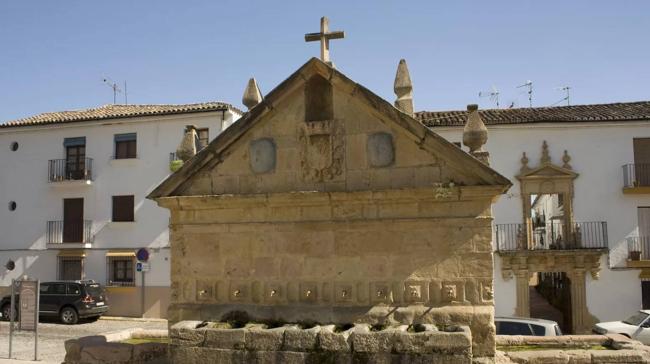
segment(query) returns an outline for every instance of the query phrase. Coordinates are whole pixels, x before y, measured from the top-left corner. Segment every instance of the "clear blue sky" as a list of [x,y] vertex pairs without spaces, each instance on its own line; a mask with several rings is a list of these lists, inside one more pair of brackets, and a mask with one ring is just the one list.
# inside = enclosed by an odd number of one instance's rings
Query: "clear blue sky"
[[392,87],[398,59],[406,57],[414,85],[416,110],[441,110],[463,108],[469,103],[479,103],[483,109],[493,105],[488,98],[478,98],[478,92],[496,86],[501,92],[501,104],[527,105],[526,95],[515,87],[531,79],[534,83],[534,106],[550,105],[564,97],[558,86],[571,85],[573,104],[650,100],[650,1],[528,1],[524,0],[486,1],[177,1],[148,0],[128,1],[0,1],[0,122],[44,112],[94,107],[112,102],[112,91],[100,81],[107,76],[120,83],[127,79],[129,103],[188,103],[220,99],[241,106],[241,97],[248,77],[255,76],[265,94],[311,57],[318,55],[318,43],[304,43],[304,33],[318,31],[320,16],[329,16],[332,30],[346,30],[346,39],[332,42],[332,57],[340,71],[392,102]]

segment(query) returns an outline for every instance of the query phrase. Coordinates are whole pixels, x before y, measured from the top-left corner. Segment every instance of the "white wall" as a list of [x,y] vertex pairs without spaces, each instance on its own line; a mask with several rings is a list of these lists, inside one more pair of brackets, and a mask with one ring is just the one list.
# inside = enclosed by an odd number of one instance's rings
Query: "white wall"
[[[211,140],[222,131],[223,126],[229,126],[239,115],[226,112],[224,121],[222,111],[154,117],[146,117],[90,122],[71,123],[37,127],[19,127],[0,129],[0,287],[9,285],[11,279],[25,273],[43,280],[56,280],[56,257],[58,250],[46,247],[46,221],[63,219],[63,198],[84,198],[84,219],[93,221],[94,241],[85,259],[85,277],[104,283],[106,279],[106,250],[111,249],[149,247],[151,254],[151,271],[147,277],[147,285],[169,285],[168,210],[160,208],[144,197],[169,174],[169,153],[174,152],[180,141],[186,125],[193,124],[200,128],[208,127]],[[65,158],[64,138],[86,136],[86,157],[93,159],[93,181],[92,185],[57,183],[48,183],[48,160]],[[135,195],[135,222],[111,222],[112,210],[112,195]],[[137,133],[137,159],[114,160],[114,134]],[[17,268],[12,272],[5,271],[4,266],[9,259],[15,260]],[[18,208],[9,212],[8,201],[16,201]],[[10,144],[15,141],[19,143],[18,151],[10,151]]]
[[[638,226],[637,206],[650,206],[650,195],[626,195],[622,193],[623,181],[622,165],[634,162],[632,138],[650,137],[650,120],[641,122],[532,124],[489,126],[488,142],[485,147],[490,153],[491,166],[513,182],[513,187],[495,204],[493,211],[495,224],[522,223],[522,207],[519,184],[515,176],[520,172],[522,152],[526,152],[531,169],[539,165],[543,140],[547,141],[553,163],[561,165],[563,152],[567,150],[571,158],[570,164],[579,175],[574,184],[574,220],[578,222],[607,221],[609,252],[603,259],[600,279],[592,282],[590,277],[587,286],[588,304],[590,311],[601,320],[620,319],[641,307],[641,284],[638,277],[639,271],[624,269],[627,256],[627,247],[625,238],[634,234]],[[516,301],[514,280],[502,281],[498,256],[495,260],[495,294],[497,314],[513,315]],[[452,142],[462,141],[462,127],[435,127],[434,131]]]
[[641,284],[639,278],[639,270],[615,270],[607,269],[607,256],[601,257],[601,264],[602,268],[598,279],[594,279],[587,273],[586,290],[587,305],[591,313],[601,321],[623,320],[642,307],[641,294]]
[[501,266],[501,259],[498,254],[494,254],[494,264],[495,268],[494,273],[494,289],[495,311],[495,316],[512,316],[515,311],[516,303],[516,285],[513,284],[515,279],[514,277],[508,280],[504,280],[499,267]]

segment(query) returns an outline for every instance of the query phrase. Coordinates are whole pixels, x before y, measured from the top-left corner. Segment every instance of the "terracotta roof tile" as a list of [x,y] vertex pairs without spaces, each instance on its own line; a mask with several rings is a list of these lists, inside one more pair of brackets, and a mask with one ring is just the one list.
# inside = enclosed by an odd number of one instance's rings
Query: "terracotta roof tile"
[[175,114],[199,112],[222,111],[230,110],[240,114],[244,114],[241,110],[229,104],[221,102],[204,102],[206,103],[183,104],[141,105],[115,105],[111,104],[102,106],[97,108],[69,111],[53,112],[44,113],[21,119],[10,121],[0,125],[0,128],[24,126],[54,124],[96,120],[124,118],[146,116],[168,115]]
[[[643,101],[639,102],[582,105],[549,107],[522,108],[508,109],[491,109],[479,110],[480,115],[486,125],[518,124],[537,123],[580,122],[626,121],[643,120],[650,120],[650,101]],[[428,127],[451,126],[464,126],[468,112],[460,111],[424,111],[415,113],[415,117]]]

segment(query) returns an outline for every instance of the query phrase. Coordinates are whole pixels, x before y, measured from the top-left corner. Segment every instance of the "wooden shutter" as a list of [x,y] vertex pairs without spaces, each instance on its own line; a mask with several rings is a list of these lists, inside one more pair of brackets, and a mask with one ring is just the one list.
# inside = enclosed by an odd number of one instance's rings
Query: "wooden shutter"
[[114,136],[115,144],[115,159],[136,158],[137,150],[137,133],[129,133],[127,134],[117,134]]
[[112,220],[117,222],[122,221],[134,221],[134,195],[127,195],[125,196],[113,196],[112,211]]

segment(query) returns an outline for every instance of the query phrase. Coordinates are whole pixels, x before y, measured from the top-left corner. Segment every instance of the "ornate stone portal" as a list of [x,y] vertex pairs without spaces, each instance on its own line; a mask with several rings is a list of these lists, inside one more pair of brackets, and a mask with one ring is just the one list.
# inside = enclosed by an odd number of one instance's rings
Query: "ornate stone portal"
[[[571,159],[565,149],[562,159],[563,166],[553,165],[548,145],[544,140],[539,166],[534,168],[529,167],[529,159],[524,151],[522,158],[520,174],[516,177],[520,182],[524,224],[522,226],[527,230],[520,233],[518,249],[513,251],[498,251],[502,259],[501,269],[504,280],[516,279],[516,306],[514,315],[522,317],[530,317],[529,281],[536,272],[565,272],[571,283],[571,313],[573,333],[588,333],[597,320],[588,312],[586,298],[586,277],[589,273],[594,280],[599,278],[601,254],[606,253],[606,249],[584,249],[580,231],[573,219],[573,182],[579,175],[572,170],[570,163]],[[531,218],[531,195],[562,194],[564,203],[562,230],[565,234],[561,241],[556,242],[556,249],[545,249],[537,250],[532,239],[533,225]]]
[[[533,229],[533,223],[531,219],[531,195],[552,194],[557,194],[562,195],[564,203],[563,212],[564,212],[563,231],[575,234],[575,229],[573,223],[573,182],[579,175],[573,171],[569,164],[570,158],[567,151],[564,151],[563,166],[553,165],[547,143],[544,141],[542,145],[542,153],[539,166],[531,169],[528,165],[529,161],[524,151],[521,161],[522,165],[520,173],[516,178],[520,181],[521,196],[523,211],[524,226],[528,233],[524,236],[528,238],[526,242],[527,249],[533,249],[532,233]],[[569,234],[565,234],[564,238],[561,244],[566,245],[562,248],[569,248],[572,243],[574,245],[580,242]],[[578,248],[581,246],[574,246]]]
[[[510,182],[483,163],[437,135],[407,115],[320,60],[310,60],[196,156],[154,190],[149,197],[172,212],[170,227],[172,294],[169,316],[171,323],[186,320],[219,320],[233,311],[245,311],[252,319],[291,322],[314,321],[321,324],[361,323],[394,325],[405,324],[469,325],[472,335],[474,356],[494,356],[492,232],[490,207],[495,198],[509,188]],[[263,158],[258,154],[265,150],[276,158]]]

